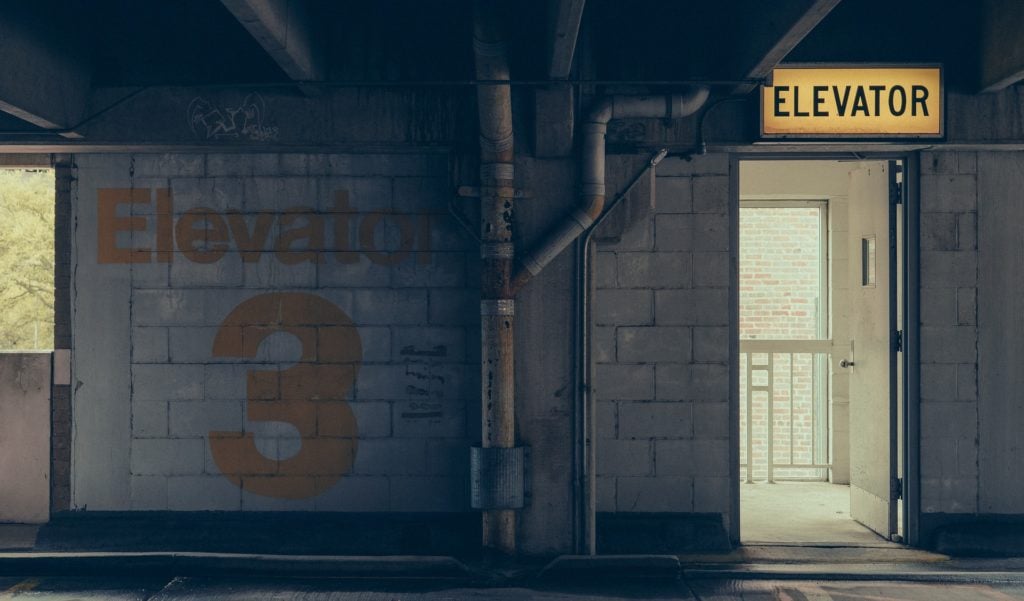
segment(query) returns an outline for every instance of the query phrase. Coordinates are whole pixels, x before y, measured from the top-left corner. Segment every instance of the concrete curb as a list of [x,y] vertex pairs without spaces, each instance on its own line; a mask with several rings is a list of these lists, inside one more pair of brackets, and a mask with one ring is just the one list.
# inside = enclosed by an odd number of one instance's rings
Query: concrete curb
[[681,562],[677,556],[665,555],[606,555],[602,556],[560,556],[543,568],[536,578],[542,581],[590,581],[606,579],[689,580],[798,580],[875,581],[957,583],[990,583],[995,582],[1024,583],[1024,570],[1015,570],[996,564],[990,567],[935,563],[760,563],[744,562],[706,564],[694,562]]
[[107,574],[123,574],[174,576],[248,576],[297,578],[416,580],[442,580],[479,583],[484,586],[507,586],[512,583],[525,584],[534,581],[554,583],[591,582],[607,580],[685,581],[702,580],[808,580],[961,583],[1024,583],[1024,571],[995,565],[990,568],[958,565],[871,563],[846,564],[826,563],[745,563],[717,564],[681,563],[676,555],[641,555],[559,556],[538,572],[526,568],[511,576],[479,567],[473,568],[450,556],[334,556],[153,552],[120,553],[113,552],[28,553],[4,552],[0,555],[0,576],[101,576]]
[[943,583],[1024,583],[1024,571],[986,570],[966,570],[950,567],[945,569],[931,565],[867,564],[742,564],[729,566],[683,566],[682,577],[686,581],[695,580],[804,580],[859,581],[928,582]]
[[87,553],[0,553],[0,575],[97,575],[113,572],[119,573],[162,574],[179,576],[200,575],[249,575],[291,577],[335,578],[436,579],[468,580],[474,576],[467,566],[453,557],[441,556],[302,556],[169,552],[111,553],[91,552]]

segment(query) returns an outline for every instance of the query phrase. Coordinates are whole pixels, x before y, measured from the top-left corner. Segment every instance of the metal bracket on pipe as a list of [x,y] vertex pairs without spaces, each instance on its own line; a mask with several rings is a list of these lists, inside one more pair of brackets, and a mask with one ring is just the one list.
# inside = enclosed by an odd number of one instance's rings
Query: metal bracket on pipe
[[493,315],[514,315],[515,311],[515,303],[513,299],[482,299],[480,313],[482,316]]
[[514,244],[497,242],[499,243],[487,242],[480,245],[480,258],[514,259]]
[[503,180],[510,181],[514,179],[514,164],[510,163],[485,163],[480,166],[480,177],[482,182],[486,182],[490,180]]
[[[472,198],[479,198],[481,194],[479,186],[459,186],[456,191],[456,193],[459,197]],[[514,195],[514,199],[532,198],[531,194],[522,190],[515,190]]]
[[472,508],[485,510],[498,509],[520,509],[525,505],[524,466],[524,447],[503,448],[491,447],[470,447],[470,499]]

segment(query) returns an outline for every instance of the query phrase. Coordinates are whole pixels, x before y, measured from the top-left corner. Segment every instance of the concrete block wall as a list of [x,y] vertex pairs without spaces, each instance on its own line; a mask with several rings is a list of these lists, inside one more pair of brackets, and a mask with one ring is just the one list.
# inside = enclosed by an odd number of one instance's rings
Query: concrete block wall
[[[251,154],[143,154],[77,156],[78,180],[75,191],[74,404],[75,431],[72,508],[107,510],[467,511],[467,448],[478,424],[477,276],[472,266],[474,244],[446,214],[450,185],[447,154],[359,155]],[[230,451],[216,451],[213,432],[250,438],[255,451],[227,440]],[[266,298],[274,299],[271,319],[246,312]],[[290,380],[287,371],[295,362],[307,372]],[[161,208],[163,194],[169,194],[174,209]],[[115,203],[113,215],[101,203]]]
[[921,510],[925,513],[975,513],[978,509],[978,456],[979,434],[978,369],[978,196],[977,153],[972,152],[926,152],[921,154],[920,207],[920,322]]
[[[1021,257],[1020,225],[1024,219],[1024,204],[1020,201],[1024,186],[1024,152],[978,152],[976,158],[958,153],[957,167],[964,172],[977,165],[977,289],[973,297],[969,285],[957,290],[957,322],[969,322],[976,315],[978,339],[976,370],[969,362],[957,366],[957,396],[961,403],[976,405],[977,442],[976,459],[967,443],[964,454],[958,442],[956,460],[969,475],[972,459],[976,461],[977,479],[977,512],[983,514],[1024,516],[1024,483],[1019,475],[1024,456],[1024,448],[1021,444],[1021,425],[1024,421],[1024,372],[1021,368],[1024,346],[1021,317],[1024,313],[1024,263]],[[971,213],[965,212],[958,222],[958,237],[971,236]]]
[[594,351],[596,364],[598,511],[608,512],[646,512],[719,513],[727,525],[730,500],[729,401],[731,246],[729,197],[730,167],[728,155],[709,155],[687,159],[666,159],[657,167],[655,212],[626,231],[617,244],[600,246],[595,267],[598,288],[594,301]]

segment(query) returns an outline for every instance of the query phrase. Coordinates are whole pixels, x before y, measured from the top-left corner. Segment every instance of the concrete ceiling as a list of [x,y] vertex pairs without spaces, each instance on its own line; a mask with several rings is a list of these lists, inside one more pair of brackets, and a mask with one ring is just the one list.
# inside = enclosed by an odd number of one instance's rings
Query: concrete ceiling
[[[3,132],[22,128],[65,131],[82,119],[90,90],[115,87],[262,84],[295,84],[299,91],[316,94],[316,81],[466,81],[472,79],[471,0],[374,0],[176,0],[172,2],[140,2],[136,0],[41,0],[31,3],[6,3],[0,11],[0,42],[9,66],[0,71],[0,110],[19,119],[0,121]],[[723,93],[747,93],[754,87],[742,80],[763,77],[777,62],[936,62],[945,64],[947,87],[970,92],[1009,86],[1024,76],[1024,40],[1000,24],[1024,20],[1024,4],[1016,0],[900,0],[713,0],[686,2],[675,0],[510,0],[505,3],[514,78],[532,80],[584,78],[629,82],[717,80]]]

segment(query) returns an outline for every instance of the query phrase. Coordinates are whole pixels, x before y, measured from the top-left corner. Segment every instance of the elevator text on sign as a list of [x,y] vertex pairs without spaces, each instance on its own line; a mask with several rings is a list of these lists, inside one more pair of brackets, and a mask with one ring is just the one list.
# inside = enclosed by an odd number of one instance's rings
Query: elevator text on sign
[[934,66],[908,67],[841,66],[833,67],[806,66],[788,66],[774,69],[769,85],[763,86],[761,92],[761,137],[766,138],[802,138],[825,139],[863,138],[935,138],[943,136],[944,111],[941,67]]

